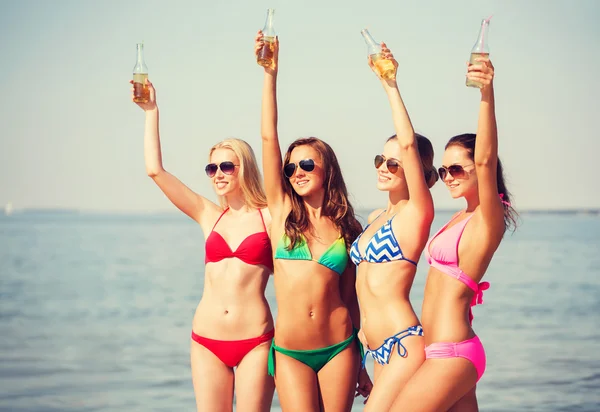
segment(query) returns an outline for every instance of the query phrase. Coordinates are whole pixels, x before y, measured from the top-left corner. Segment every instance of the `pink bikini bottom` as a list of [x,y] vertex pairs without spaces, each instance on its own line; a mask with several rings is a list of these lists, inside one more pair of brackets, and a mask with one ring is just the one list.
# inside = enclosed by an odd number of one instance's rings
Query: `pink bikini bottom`
[[434,343],[425,347],[426,359],[438,359],[460,357],[467,359],[475,366],[478,375],[477,382],[481,378],[485,370],[486,364],[486,357],[484,348],[479,338],[476,336],[472,338],[461,342],[444,342]]

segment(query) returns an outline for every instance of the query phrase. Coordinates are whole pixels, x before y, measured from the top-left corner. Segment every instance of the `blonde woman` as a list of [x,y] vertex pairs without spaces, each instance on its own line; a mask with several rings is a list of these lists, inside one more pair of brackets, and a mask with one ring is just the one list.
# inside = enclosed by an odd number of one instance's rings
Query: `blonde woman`
[[267,229],[271,220],[254,152],[244,140],[228,139],[213,146],[209,153],[209,162],[205,169],[219,199],[219,205],[194,192],[163,168],[159,134],[159,114],[154,86],[148,81],[150,96],[149,103],[136,103],[146,114],[144,139],[146,172],[174,205],[200,225],[206,239],[204,292],[196,310],[192,325],[191,356],[192,377],[198,411],[232,411],[235,386],[237,411],[269,411],[274,393],[274,381],[267,373],[267,362],[271,340],[274,334],[272,316],[264,294],[268,279],[273,270],[271,244]]

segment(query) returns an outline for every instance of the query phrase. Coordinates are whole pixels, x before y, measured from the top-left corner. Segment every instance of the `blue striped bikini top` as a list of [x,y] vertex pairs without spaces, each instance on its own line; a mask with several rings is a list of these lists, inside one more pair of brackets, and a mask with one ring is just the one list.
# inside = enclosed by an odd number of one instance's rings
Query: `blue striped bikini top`
[[[363,261],[371,263],[380,263],[403,260],[410,262],[416,266],[416,262],[405,257],[393,232],[391,224],[392,220],[396,215],[394,215],[381,226],[379,230],[375,233],[369,241],[365,250],[365,255],[361,257],[358,244],[362,235],[368,228],[370,224],[366,226],[363,232],[356,238],[351,247],[350,252],[350,257],[353,263],[357,266]],[[381,215],[380,213],[375,220]]]

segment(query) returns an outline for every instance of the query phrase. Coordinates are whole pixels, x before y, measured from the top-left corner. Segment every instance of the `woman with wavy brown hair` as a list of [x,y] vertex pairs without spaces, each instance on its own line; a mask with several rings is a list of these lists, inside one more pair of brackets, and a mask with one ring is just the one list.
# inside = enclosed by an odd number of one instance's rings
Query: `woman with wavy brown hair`
[[[278,70],[278,58],[279,43],[277,39],[273,66],[265,68],[262,105],[263,164],[268,205],[272,217],[271,240],[274,251],[274,279],[278,310],[275,337],[271,347],[268,371],[275,376],[276,386],[282,409],[286,411],[350,411],[358,382],[358,392],[366,396],[370,389],[370,382],[364,369],[359,368],[361,350],[356,334],[360,320],[355,287],[355,267],[349,260],[349,246],[362,229],[355,217],[336,156],[328,144],[317,138],[298,139],[290,145],[282,161],[277,129],[276,81]],[[263,47],[263,37],[260,31],[255,40],[255,53]]]
[[472,326],[473,316],[470,307],[483,303],[483,292],[491,286],[483,278],[507,229],[515,229],[517,215],[510,203],[510,194],[506,187],[502,165],[498,157],[498,138],[493,81],[495,70],[488,57],[480,57],[467,65],[467,79],[480,83],[479,119],[476,134],[468,133],[452,137],[446,145],[439,174],[454,199],[465,198],[466,208],[455,214],[426,244],[425,253],[430,266],[425,287],[422,309],[422,320],[425,336],[425,361],[406,384],[392,407],[391,411],[408,411],[431,412],[441,411],[462,412],[479,411],[476,395],[476,384],[483,376],[486,366],[486,354],[482,343]]

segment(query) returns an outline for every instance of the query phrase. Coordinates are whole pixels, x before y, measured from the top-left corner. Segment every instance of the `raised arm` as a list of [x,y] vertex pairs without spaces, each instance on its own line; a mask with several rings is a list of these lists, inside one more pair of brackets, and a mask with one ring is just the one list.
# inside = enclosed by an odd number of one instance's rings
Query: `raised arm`
[[220,209],[216,204],[197,194],[185,185],[178,179],[163,168],[159,131],[159,112],[156,100],[156,92],[151,82],[146,79],[150,94],[150,100],[146,103],[135,103],[145,111],[144,151],[146,170],[148,176],[152,178],[167,197],[175,206],[197,222],[202,225],[202,221],[206,221],[207,215],[218,213]]
[[[433,218],[433,200],[425,178],[414,130],[407,111],[398,88],[397,82],[394,77],[394,80],[383,79],[378,75],[386,93],[391,107],[392,115],[397,138],[401,152],[401,161],[404,171],[410,195],[410,202],[428,218]],[[382,44],[382,57],[392,62],[397,71],[398,64],[391,52],[383,42]],[[369,64],[373,69],[373,63],[369,56]]]
[[[272,67],[264,67],[264,78],[262,100],[261,129],[263,152],[263,170],[268,207],[273,217],[281,215],[285,199],[285,194],[283,189],[282,174],[282,159],[277,130],[277,112],[276,85],[278,69],[278,58],[279,42],[277,37],[274,44],[273,62]],[[255,38],[255,54],[258,54],[264,45],[262,32],[260,30]]]
[[503,217],[504,211],[498,192],[497,180],[498,146],[497,128],[495,110],[493,85],[494,69],[491,61],[487,58],[478,58],[477,61],[482,62],[481,66],[469,63],[467,77],[482,83],[480,108],[474,154],[474,160],[478,182],[480,208],[485,224],[490,228],[503,227],[504,223]]

